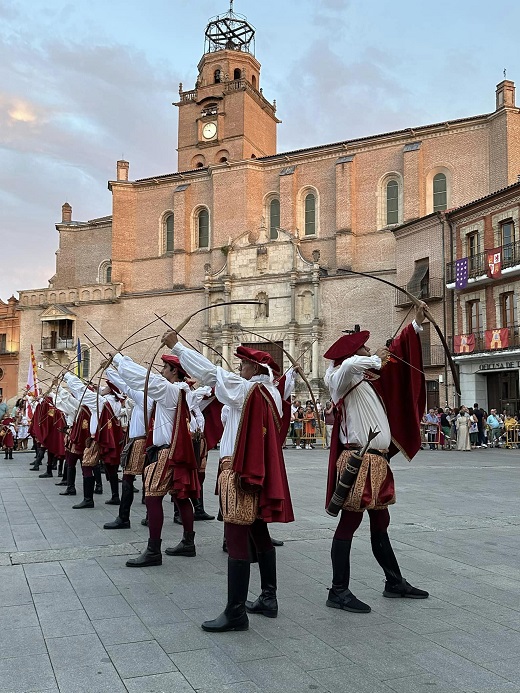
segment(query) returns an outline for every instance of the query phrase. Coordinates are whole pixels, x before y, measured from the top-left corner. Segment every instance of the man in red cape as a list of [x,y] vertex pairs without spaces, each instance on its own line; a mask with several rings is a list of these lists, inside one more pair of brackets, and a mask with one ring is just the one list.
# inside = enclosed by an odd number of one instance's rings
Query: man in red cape
[[[146,550],[139,556],[126,562],[126,567],[162,566],[161,537],[164,519],[163,498],[168,492],[173,496],[178,507],[184,531],[181,541],[174,547],[166,549],[166,554],[171,556],[196,557],[193,507],[191,500],[199,497],[200,487],[196,460],[189,428],[190,414],[188,402],[189,387],[185,380],[188,376],[177,358],[169,354],[162,354],[163,367],[160,374],[147,374],[147,370],[128,357],[118,353],[113,356],[113,363],[120,376],[131,389],[144,391],[148,375],[147,395],[155,402],[153,419],[152,444],[147,450],[147,464],[143,473],[149,538]],[[151,423],[145,420],[145,427]]]
[[[228,553],[228,596],[226,608],[218,618],[203,623],[201,628],[210,632],[239,631],[249,629],[247,611],[275,618],[278,611],[276,595],[276,554],[269,534],[267,522],[292,522],[294,517],[281,446],[280,433],[282,426],[282,398],[273,381],[273,374],[280,369],[268,353],[241,346],[237,347],[236,356],[241,360],[240,375],[234,374],[214,365],[202,355],[181,345],[174,331],[163,335],[163,341],[180,360],[181,364],[201,383],[215,388],[216,397],[227,407],[227,415],[220,445],[219,495]],[[255,547],[260,570],[262,593],[255,602],[246,602],[250,576],[250,541]]]
[[410,460],[421,447],[420,422],[425,406],[425,389],[419,333],[423,321],[425,304],[417,309],[415,320],[391,343],[390,351],[386,348],[379,349],[373,357],[365,345],[370,335],[368,331],[356,332],[343,336],[331,346],[324,356],[333,362],[324,377],[336,409],[329,460],[326,507],[334,494],[340,473],[348,464],[351,451],[358,451],[366,445],[370,429],[378,432],[365,456],[344,504],[332,544],[331,554],[333,570],[332,587],[329,591],[327,606],[357,613],[370,613],[370,607],[356,598],[349,589],[350,569],[350,553],[353,536],[360,524],[365,510],[369,513],[372,551],[386,578],[384,597],[427,598],[429,593],[411,586],[402,576],[387,532],[390,521],[388,506],[395,502],[394,480],[389,464],[390,458],[399,450]]

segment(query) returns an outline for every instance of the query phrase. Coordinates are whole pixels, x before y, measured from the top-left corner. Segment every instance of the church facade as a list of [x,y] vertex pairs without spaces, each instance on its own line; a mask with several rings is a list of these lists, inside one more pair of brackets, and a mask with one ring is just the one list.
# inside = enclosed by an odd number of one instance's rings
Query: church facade
[[[321,356],[343,329],[352,329],[357,324],[372,330],[371,345],[376,349],[395,333],[409,308],[393,292],[371,279],[347,274],[350,269],[396,281],[396,243],[393,230],[407,221],[468,203],[515,182],[520,171],[520,112],[515,103],[515,84],[506,79],[497,86],[495,109],[490,113],[289,152],[277,152],[277,107],[263,95],[260,64],[253,53],[254,31],[244,18],[230,12],[210,22],[206,30],[206,43],[193,90],[179,86],[178,172],[144,179],[131,179],[128,161],[118,161],[115,179],[109,182],[113,202],[111,217],[74,222],[70,204],[63,204],[55,274],[46,288],[21,291],[22,325],[21,348],[26,354],[31,343],[41,348],[38,360],[51,368],[72,358],[79,337],[88,361],[94,368],[102,357],[82,335],[94,336],[86,321],[93,323],[114,345],[159,314],[172,326],[200,308],[215,306],[193,318],[184,334],[213,360],[232,362],[237,343],[264,345],[286,368],[289,364],[270,339],[298,358],[300,354],[317,393],[322,393],[322,378],[327,366]],[[445,283],[441,272],[437,278],[430,273],[427,289],[423,281],[420,296],[439,303],[444,299],[435,282]],[[158,321],[142,335],[160,333],[165,327]],[[142,359],[145,347],[142,343],[129,354]],[[225,305],[231,301],[257,301],[253,304]],[[430,348],[438,345],[432,332]]]

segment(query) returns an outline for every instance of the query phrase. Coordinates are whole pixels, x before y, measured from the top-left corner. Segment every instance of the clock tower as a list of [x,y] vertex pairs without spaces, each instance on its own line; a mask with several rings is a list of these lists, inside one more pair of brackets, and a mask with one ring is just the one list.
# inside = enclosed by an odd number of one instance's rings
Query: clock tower
[[179,108],[178,141],[178,171],[205,167],[209,165],[272,155],[276,153],[276,125],[280,122],[276,117],[276,102],[271,103],[264,98],[260,86],[260,65],[254,55],[254,29],[243,16],[233,13],[232,2],[229,12],[211,19],[205,31],[205,52],[198,66],[198,75],[194,90],[184,91],[181,83],[179,90],[179,100],[176,104]]

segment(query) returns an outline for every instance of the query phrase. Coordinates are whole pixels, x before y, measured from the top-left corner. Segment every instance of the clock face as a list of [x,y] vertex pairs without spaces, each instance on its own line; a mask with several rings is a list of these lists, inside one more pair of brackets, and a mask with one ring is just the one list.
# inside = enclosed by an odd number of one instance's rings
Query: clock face
[[202,130],[202,134],[204,138],[204,139],[209,140],[216,136],[217,130],[217,126],[215,122],[208,122],[203,126]]

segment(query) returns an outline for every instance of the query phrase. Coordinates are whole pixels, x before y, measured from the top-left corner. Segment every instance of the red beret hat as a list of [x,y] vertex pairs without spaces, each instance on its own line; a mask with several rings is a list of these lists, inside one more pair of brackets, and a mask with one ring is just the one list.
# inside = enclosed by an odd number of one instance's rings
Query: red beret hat
[[370,336],[370,332],[367,330],[344,335],[337,340],[328,350],[324,355],[324,358],[334,361],[334,366],[338,366],[346,359],[351,357],[356,354],[359,349],[367,342]]
[[109,380],[107,378],[106,383],[107,385],[110,389],[112,394],[115,396],[119,399],[124,399],[125,395],[121,392],[119,388]]
[[180,373],[181,377],[188,377],[188,374],[184,370],[181,365],[180,361],[178,357],[172,354],[163,354],[161,357],[162,360],[169,365],[177,368]]
[[271,368],[274,373],[280,373],[280,368],[269,353],[243,346],[238,346],[234,355],[243,360],[247,360],[258,365]]

